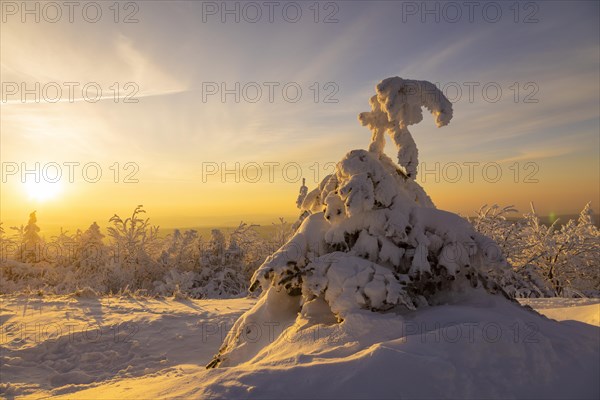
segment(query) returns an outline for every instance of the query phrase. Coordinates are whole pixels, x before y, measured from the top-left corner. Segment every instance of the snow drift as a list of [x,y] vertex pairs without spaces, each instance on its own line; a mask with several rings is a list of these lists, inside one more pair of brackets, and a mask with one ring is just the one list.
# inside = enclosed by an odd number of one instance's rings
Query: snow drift
[[[399,314],[389,313],[384,314],[361,311],[349,315],[343,322],[315,323],[313,308],[307,315],[302,314],[268,345],[255,351],[243,349],[250,359],[231,368],[218,368],[205,385],[197,390],[200,397],[221,398],[411,398],[538,398],[554,399],[577,398],[599,398],[599,328],[577,322],[557,323],[500,296],[490,295],[481,289],[469,294],[456,297],[447,304]],[[247,328],[246,337],[257,337],[256,326],[261,326],[263,335],[267,336],[267,325],[258,325],[251,311],[242,317],[243,324],[234,326]],[[285,305],[267,301],[271,306],[270,316],[275,316]]]

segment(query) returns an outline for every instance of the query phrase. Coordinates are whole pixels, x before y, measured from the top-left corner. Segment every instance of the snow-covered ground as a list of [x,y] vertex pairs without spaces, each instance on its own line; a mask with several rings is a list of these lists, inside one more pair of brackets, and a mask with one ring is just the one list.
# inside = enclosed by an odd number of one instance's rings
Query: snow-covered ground
[[[141,377],[162,379],[183,374],[187,367],[200,368],[211,359],[226,334],[239,315],[254,304],[254,299],[216,300],[174,300],[103,297],[41,297],[10,296],[2,298],[0,320],[2,324],[1,381],[0,396],[31,394],[35,397],[77,391],[96,386],[104,386]],[[149,393],[144,398],[152,398]]]
[[248,342],[273,335],[272,342],[251,360],[231,368],[205,369],[236,319],[255,304],[255,299],[208,300],[156,299],[125,297],[47,297],[1,296],[1,373],[0,396],[38,398],[62,395],[71,399],[132,398],[374,398],[599,398],[600,300],[541,299],[521,301],[556,321],[548,319],[497,296],[486,294],[456,301],[451,304],[425,308],[399,315],[364,312],[355,313],[342,323],[294,325],[276,339],[277,326],[248,326]]
[[549,318],[559,321],[578,321],[597,326],[600,326],[600,299],[557,298],[534,298],[532,299],[520,299],[520,303],[530,306]]

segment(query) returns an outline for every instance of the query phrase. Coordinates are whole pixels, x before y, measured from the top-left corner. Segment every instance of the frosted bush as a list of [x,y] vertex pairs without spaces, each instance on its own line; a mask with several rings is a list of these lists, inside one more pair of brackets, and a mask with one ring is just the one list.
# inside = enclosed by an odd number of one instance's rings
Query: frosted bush
[[482,208],[473,222],[476,229],[494,239],[499,245],[511,264],[522,278],[533,282],[538,289],[538,294],[542,296],[584,296],[586,292],[591,295],[600,294],[600,231],[592,219],[592,211],[588,203],[580,213],[577,221],[571,220],[559,227],[559,219],[549,226],[541,223],[532,204],[531,211],[521,219],[512,221],[507,218],[508,213],[517,213],[512,207],[501,208],[496,205]]
[[[0,293],[27,292],[39,291],[45,293],[65,294],[74,293],[87,287],[97,294],[134,293],[138,294],[171,296],[176,295],[194,298],[209,298],[234,297],[246,294],[251,275],[264,260],[271,246],[258,236],[254,225],[242,223],[228,236],[216,229],[206,243],[193,229],[183,232],[176,230],[165,238],[158,238],[158,227],[151,226],[148,218],[141,218],[145,211],[139,205],[129,218],[123,219],[117,215],[111,217],[106,239],[99,225],[95,222],[82,232],[78,230],[73,236],[62,230],[59,235],[53,237],[48,248],[57,249],[51,257],[43,257],[43,238],[37,237],[38,243],[35,247],[25,246],[26,232],[39,232],[24,226],[14,228],[15,234],[8,238],[3,228],[0,232],[0,243],[2,247],[2,257],[0,261]],[[277,235],[276,240],[283,241],[290,228],[281,220],[276,229]],[[27,263],[19,261],[25,253],[41,258],[29,258]],[[31,216],[28,226],[36,223]]]

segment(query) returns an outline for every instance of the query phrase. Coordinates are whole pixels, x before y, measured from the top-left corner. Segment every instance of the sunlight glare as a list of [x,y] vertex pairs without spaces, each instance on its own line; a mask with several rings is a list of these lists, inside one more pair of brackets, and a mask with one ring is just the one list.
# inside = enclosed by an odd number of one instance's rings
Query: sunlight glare
[[33,181],[24,181],[25,190],[30,200],[40,201],[42,202],[51,200],[57,197],[57,196],[62,190],[61,184],[59,182],[55,183],[52,183],[44,181],[37,182]]

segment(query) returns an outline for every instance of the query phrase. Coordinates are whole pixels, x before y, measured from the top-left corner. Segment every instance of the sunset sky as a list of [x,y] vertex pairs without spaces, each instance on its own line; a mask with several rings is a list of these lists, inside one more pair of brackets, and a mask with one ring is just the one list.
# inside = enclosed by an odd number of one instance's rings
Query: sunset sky
[[[36,209],[40,227],[50,230],[85,228],[95,220],[104,228],[113,214],[129,215],[135,206],[142,203],[153,223],[163,227],[226,226],[241,221],[268,224],[281,216],[291,221],[298,214],[295,203],[302,176],[311,190],[349,150],[368,147],[371,133],[357,121],[357,114],[370,109],[368,101],[378,81],[390,76],[437,81],[454,104],[454,120],[438,130],[428,114],[420,125],[411,127],[422,164],[417,178],[439,208],[471,216],[482,204],[514,205],[525,213],[533,201],[540,214],[575,214],[590,200],[596,213],[600,207],[600,9],[597,1],[575,2],[497,2],[488,7],[454,9],[432,1],[433,14],[425,14],[418,2],[298,2],[284,10],[285,2],[274,8],[271,22],[268,8],[258,1],[262,14],[240,2],[155,1],[120,3],[117,16],[111,2],[99,2],[102,15],[94,24],[95,11],[82,2],[73,11],[73,23],[66,8],[58,11],[37,1],[28,3],[32,9],[39,6],[40,20],[20,9],[24,3],[3,1],[0,52],[2,90],[0,136],[2,170],[0,217],[4,228],[27,222],[28,213]],[[33,171],[39,162],[40,183],[35,183],[35,173],[22,174],[23,167]],[[234,172],[223,174],[222,165],[233,171],[239,162],[239,184]],[[239,9],[239,23],[235,15],[219,12]],[[222,100],[221,83],[229,91]],[[92,103],[98,87],[103,95]]]

